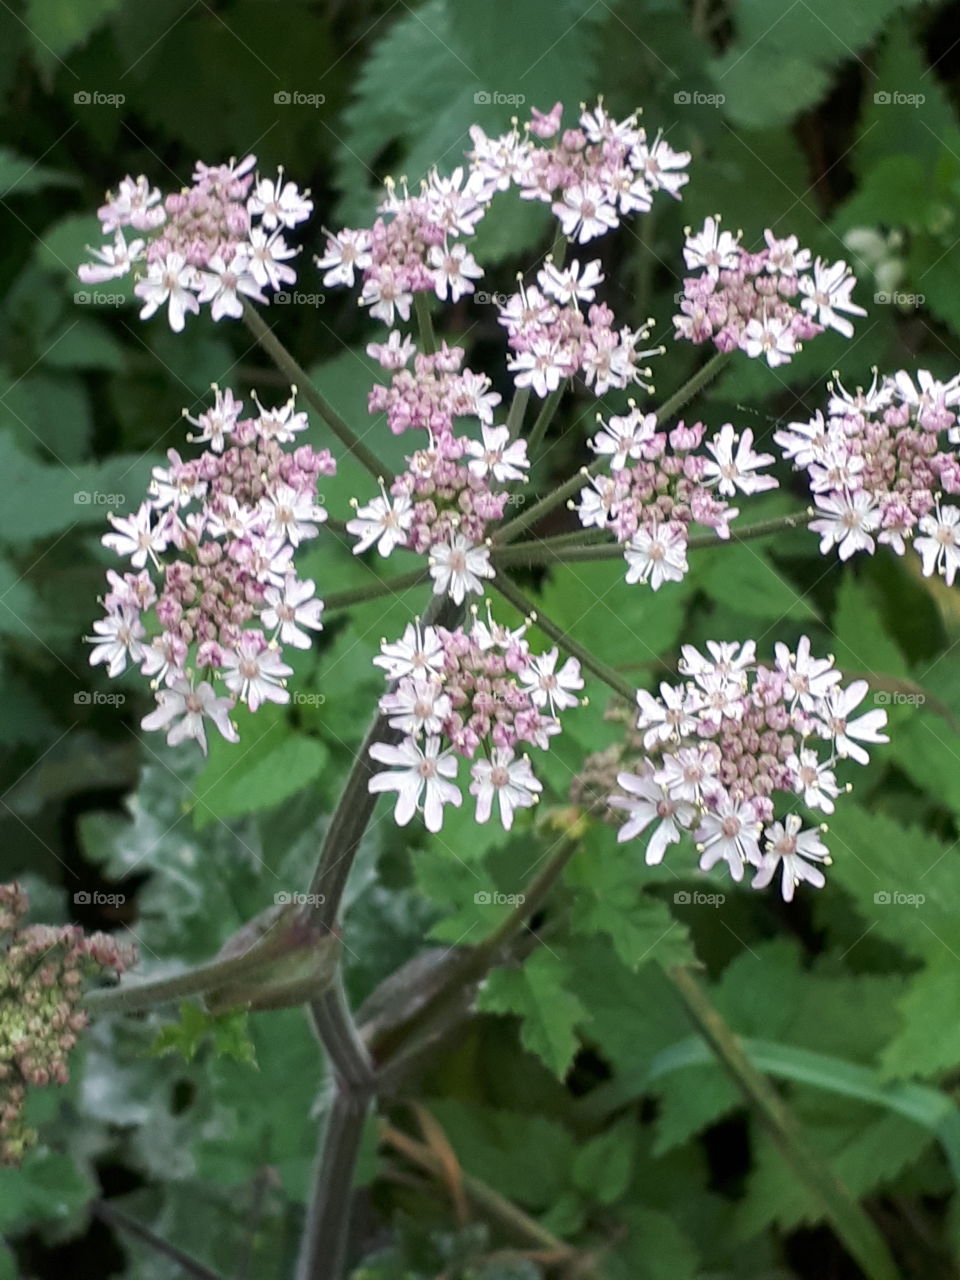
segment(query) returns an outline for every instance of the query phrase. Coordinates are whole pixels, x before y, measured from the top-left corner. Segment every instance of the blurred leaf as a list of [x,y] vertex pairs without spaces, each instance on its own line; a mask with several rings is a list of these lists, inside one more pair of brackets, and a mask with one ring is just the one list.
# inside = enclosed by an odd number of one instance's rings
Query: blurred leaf
[[521,968],[493,970],[478,997],[478,1008],[485,1012],[518,1014],[522,1019],[521,1038],[526,1048],[539,1057],[558,1078],[563,1078],[571,1065],[577,1049],[576,1025],[588,1022],[590,1015],[578,998],[565,986],[564,964],[554,953],[538,950]]

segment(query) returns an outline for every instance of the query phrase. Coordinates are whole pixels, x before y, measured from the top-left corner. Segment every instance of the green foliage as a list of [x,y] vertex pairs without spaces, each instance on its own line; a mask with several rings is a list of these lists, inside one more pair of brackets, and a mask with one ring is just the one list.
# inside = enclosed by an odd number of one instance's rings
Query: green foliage
[[214,1056],[226,1056],[238,1062],[256,1066],[254,1047],[247,1030],[247,1014],[242,1011],[211,1015],[195,1002],[182,1002],[179,1021],[165,1024],[151,1046],[150,1053],[159,1056],[169,1053],[178,1053],[188,1062],[192,1062],[202,1045],[209,1039]]

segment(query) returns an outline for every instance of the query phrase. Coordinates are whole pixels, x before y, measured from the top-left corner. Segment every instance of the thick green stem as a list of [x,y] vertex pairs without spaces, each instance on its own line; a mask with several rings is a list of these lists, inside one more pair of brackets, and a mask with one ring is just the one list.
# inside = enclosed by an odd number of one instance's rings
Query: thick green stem
[[525,615],[534,617],[538,626],[570,654],[579,660],[582,666],[589,670],[632,705],[636,696],[636,690],[613,669],[595,657],[592,653],[539,611],[533,603],[502,573],[493,580],[494,587],[508,600]]
[[524,417],[531,393],[528,386],[515,391],[508,414],[506,422],[510,441],[516,440],[521,431]]
[[558,408],[567,387],[566,382],[562,382],[559,386],[547,396],[534,423],[527,441],[527,457],[533,461]]
[[84,997],[83,1003],[92,1013],[136,1012],[190,996],[209,993],[263,969],[270,957],[269,948],[259,943],[240,956],[208,963],[170,977],[89,990]]
[[371,1104],[371,1097],[358,1097],[350,1093],[338,1092],[331,1103],[322,1132],[315,1165],[313,1187],[308,1203],[295,1280],[343,1280],[346,1259],[353,1180],[359,1149]]
[[365,446],[311,381],[308,374],[278,339],[257,310],[248,303],[243,302],[243,318],[252,334],[282,372],[346,447],[373,476],[389,484],[393,478],[391,471]]
[[675,966],[665,971],[697,1029],[710,1045],[757,1114],[799,1180],[814,1198],[846,1247],[870,1280],[898,1280],[899,1274],[885,1241],[870,1218],[847,1187],[807,1144],[791,1113],[767,1078],[754,1067],[735,1035],[704,993],[693,974],[683,966]]

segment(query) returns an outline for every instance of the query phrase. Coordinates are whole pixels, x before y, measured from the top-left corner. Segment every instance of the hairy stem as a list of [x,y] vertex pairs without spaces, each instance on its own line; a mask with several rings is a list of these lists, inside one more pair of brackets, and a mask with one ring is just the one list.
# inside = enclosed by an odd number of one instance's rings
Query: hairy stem
[[799,1180],[819,1204],[824,1215],[848,1250],[871,1280],[898,1280],[899,1274],[885,1241],[873,1222],[847,1187],[807,1144],[791,1113],[767,1078],[751,1062],[735,1035],[704,993],[693,974],[683,966],[675,966],[665,971],[697,1029],[710,1045],[757,1114]]
[[366,447],[311,381],[307,373],[275,335],[256,309],[244,300],[243,307],[243,318],[254,337],[292,384],[346,447],[373,476],[389,484],[393,478],[391,471]]
[[324,600],[324,611],[328,612],[349,607],[361,603],[396,594],[429,581],[429,571],[425,569],[414,571],[388,579],[383,579],[364,587],[360,587],[330,594]]
[[501,573],[493,581],[494,587],[508,600],[525,615],[535,618],[537,625],[560,646],[580,661],[581,665],[591,671],[612,689],[633,705],[637,691],[613,669],[598,659],[587,649],[565,632],[555,623],[540,612],[515,584]]

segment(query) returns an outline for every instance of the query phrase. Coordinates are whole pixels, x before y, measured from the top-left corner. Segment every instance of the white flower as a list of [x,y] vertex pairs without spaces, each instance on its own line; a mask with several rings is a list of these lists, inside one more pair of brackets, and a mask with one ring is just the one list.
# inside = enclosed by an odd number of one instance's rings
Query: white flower
[[501,394],[491,390],[491,380],[487,375],[464,369],[459,376],[456,416],[476,416],[483,424],[492,425],[494,409],[502,400]]
[[679,200],[679,188],[689,181],[689,175],[681,171],[690,163],[691,153],[674,151],[658,134],[652,145],[647,144],[645,133],[641,128],[639,139],[631,153],[630,160],[633,167],[641,172],[647,184],[654,190],[664,190]]
[[364,270],[372,264],[372,256],[370,252],[371,239],[369,230],[344,230],[335,235],[328,234],[325,254],[316,260],[317,267],[326,272],[323,278],[324,286],[344,285],[353,287],[355,270]]
[[716,743],[710,742],[699,746],[681,748],[674,754],[664,754],[662,768],[653,775],[672,798],[684,800],[698,805],[702,802],[705,790],[713,790],[716,786],[715,778],[722,759],[720,750]]
[[848,271],[847,264],[842,260],[829,265],[818,257],[814,263],[813,278],[807,275],[801,276],[798,281],[800,291],[806,295],[801,304],[804,311],[816,318],[817,323],[832,328],[849,339],[853,334],[853,325],[838,312],[861,316],[867,315],[865,310],[851,301],[850,294],[857,280]]
[[792,901],[796,887],[804,880],[817,888],[823,888],[826,879],[818,867],[808,864],[818,862],[829,865],[831,861],[828,848],[820,841],[820,828],[801,830],[801,818],[795,814],[789,814],[783,824],[776,822],[766,828],[767,850],[752,882],[752,888],[761,889],[769,885],[778,867],[782,866],[782,897],[787,902]]
[[553,203],[552,210],[559,220],[565,235],[582,243],[605,234],[618,225],[619,218],[615,207],[608,202],[603,188],[596,183],[587,183],[582,186],[570,186],[564,191],[562,201]]
[[649,529],[640,527],[631,538],[624,553],[628,568],[625,578],[628,585],[641,581],[648,582],[653,590],[657,590],[665,581],[681,581],[688,570],[686,555],[686,537],[681,527],[672,523],[661,525],[654,519]]
[[753,431],[747,427],[739,436],[730,423],[725,423],[706,445],[707,450],[713,457],[705,460],[703,468],[706,484],[711,487],[715,485],[719,494],[726,497],[733,497],[738,489],[745,494],[752,494],[778,487],[778,481],[772,476],[761,476],[753,474],[757,468],[772,464],[775,460],[773,455],[753,451]]
[[418,619],[412,623],[408,623],[400,640],[392,643],[381,641],[381,655],[373,659],[373,664],[384,668],[388,679],[393,680],[409,675],[422,675],[428,673],[441,674],[444,666],[444,649],[436,628],[429,626],[422,628]]
[[264,642],[262,634],[255,631],[244,631],[235,650],[228,650],[223,654],[224,681],[228,689],[254,713],[266,700],[282,704],[289,701],[289,694],[284,685],[284,678],[292,674],[292,668],[283,663],[277,648]]
[[173,747],[190,738],[197,740],[203,753],[208,752],[204,720],[209,719],[216,727],[224,739],[232,743],[239,742],[236,726],[228,718],[234,704],[231,699],[217,696],[209,682],[203,681],[195,687],[190,681],[180,678],[169,688],[160,689],[156,695],[158,707],[142,719],[141,727],[147,731],[167,729],[167,743]]
[[586,528],[592,527],[605,528],[609,522],[613,505],[617,499],[617,483],[610,476],[591,476],[589,484],[580,491],[580,501],[575,507],[582,525]]
[[872,414],[886,408],[893,398],[895,386],[893,380],[886,377],[878,383],[878,372],[875,368],[870,388],[864,391],[862,387],[858,387],[855,394],[848,393],[837,375],[828,385],[831,394],[828,404],[828,415],[842,417],[863,414]]
[[743,878],[744,864],[748,862],[759,867],[762,861],[759,845],[762,823],[758,821],[752,804],[748,801],[738,801],[723,790],[715,790],[711,797],[716,810],[705,813],[697,830],[698,849],[701,853],[700,868],[709,871],[720,859],[727,862],[733,879],[738,882]]
[[582,271],[578,261],[574,259],[563,268],[558,268],[551,260],[538,273],[538,279],[545,293],[564,306],[580,301],[594,301],[596,288],[605,278],[601,270],[600,260],[594,260],[584,265]]
[[596,454],[610,455],[612,470],[616,471],[625,467],[628,459],[635,460],[642,458],[644,449],[656,432],[657,418],[655,413],[644,414],[633,408],[626,416],[611,416],[606,424],[597,416],[604,428],[587,444]]
[[819,809],[828,814],[833,813],[835,807],[833,802],[840,792],[834,773],[826,764],[821,762],[814,751],[805,747],[798,753],[792,753],[785,761],[787,767],[795,776],[794,786],[806,806]]
[[355,517],[346,524],[347,532],[358,539],[352,553],[359,555],[376,543],[380,556],[388,557],[396,547],[404,544],[413,519],[412,500],[406,495],[401,495],[391,500],[383,493],[362,507],[357,507]]
[[305,411],[295,411],[295,394],[291,394],[290,398],[282,405],[268,410],[257,400],[260,427],[264,434],[270,436],[280,444],[294,442],[296,434],[307,429],[310,423]]
[[660,699],[656,698],[645,690],[637,690],[636,699],[639,711],[635,727],[644,732],[644,747],[649,751],[657,745],[679,740],[692,733],[698,724],[693,713],[697,708],[691,699],[689,691],[683,687],[675,687],[663,682],[660,686]]
[[775,316],[750,319],[745,327],[741,345],[746,355],[752,358],[764,357],[771,369],[789,362],[797,350],[796,337],[790,324]]
[[323,507],[315,504],[311,495],[297,490],[281,482],[261,500],[260,509],[264,516],[264,530],[268,537],[284,538],[295,548],[302,540],[316,537],[319,531],[314,521],[323,522],[327,519],[327,513]]
[[441,829],[443,805],[450,803],[460,808],[462,798],[459,788],[451,781],[457,774],[458,762],[449,749],[440,752],[440,737],[428,737],[423,749],[410,737],[398,745],[376,742],[370,748],[371,757],[381,763],[396,767],[396,771],[377,773],[369,779],[368,788],[371,793],[397,791],[394,817],[399,826],[407,825],[415,813],[424,794],[423,815],[428,830],[435,833]]
[[108,512],[108,518],[116,532],[103,535],[101,543],[123,557],[129,557],[133,568],[143,569],[148,558],[157,565],[157,555],[165,550],[169,541],[160,524],[151,527],[152,505],[148,502],[142,504],[133,515],[121,517]]
[[400,679],[397,689],[384,695],[379,702],[380,709],[390,717],[388,724],[406,734],[415,736],[439,734],[452,709],[450,699],[436,679],[406,676]]
[[482,579],[495,577],[495,571],[490,562],[490,552],[487,546],[473,546],[462,534],[454,533],[449,545],[439,544],[431,548],[429,559],[429,571],[434,583],[434,594],[448,594],[455,604],[461,604],[467,592],[483,593]]
[[[416,347],[410,335],[402,335],[399,330],[391,330],[386,344],[370,342],[366,348],[366,353],[378,362],[382,368],[390,370],[398,370],[405,367],[416,351]],[[325,282],[329,282],[325,276]]]
[[526,453],[526,442],[522,440],[510,441],[510,432],[506,426],[493,427],[482,425],[481,430],[483,441],[467,440],[466,451],[472,458],[467,467],[472,474],[482,478],[490,472],[500,484],[510,480],[523,480],[529,464]]
[[648,765],[643,775],[624,772],[618,773],[617,783],[628,794],[624,796],[615,794],[609,797],[611,807],[623,810],[629,815],[628,820],[618,831],[618,842],[625,842],[640,834],[657,818],[661,823],[648,841],[644,858],[648,865],[658,865],[662,860],[667,846],[680,840],[683,830],[688,828],[695,815],[695,807],[682,799],[671,797],[662,785],[655,780]]
[[141,230],[157,227],[166,220],[166,212],[160,203],[162,198],[159,188],[150,188],[147,178],[142,174],[135,180],[127,176],[120,182],[116,195],[108,193],[107,203],[97,212],[105,233],[111,233],[123,225],[129,224]]
[[142,640],[145,633],[138,614],[124,608],[121,609],[93,622],[93,629],[96,635],[85,637],[86,641],[94,645],[89,661],[92,666],[107,662],[107,674],[112,678],[118,676],[125,670],[128,658],[133,662],[139,662],[143,654]]
[[264,590],[264,601],[267,607],[261,612],[261,621],[268,630],[277,631],[280,644],[288,644],[300,649],[309,649],[312,638],[299,628],[304,627],[319,631],[323,629],[321,618],[324,606],[323,601],[315,597],[315,582],[309,579],[299,580],[293,573],[285,578],[283,589],[271,585]]
[[223,451],[226,436],[233,432],[243,408],[243,402],[236,400],[231,389],[222,393],[214,383],[215,402],[213,407],[203,412],[196,418],[191,417],[185,409],[183,415],[186,420],[201,429],[199,434],[188,435],[187,439],[192,443],[209,443],[212,451],[218,453]]
[[392,327],[398,314],[406,323],[410,318],[413,295],[399,283],[395,269],[389,263],[381,263],[375,268],[375,272],[365,280],[360,298],[360,306],[369,306],[371,316]]
[[470,794],[476,797],[476,822],[486,824],[491,814],[493,799],[497,798],[502,826],[507,830],[511,829],[515,809],[533,807],[543,786],[533,773],[527,755],[517,759],[511,748],[494,748],[491,759],[479,758],[472,764]]
[[163,683],[170,685],[183,676],[189,647],[182,638],[170,632],[164,632],[152,639],[149,645],[144,647],[141,665],[141,673],[152,680],[155,684]]
[[947,586],[952,586],[957,571],[960,566],[960,546],[957,541],[960,536],[960,508],[949,506],[937,509],[936,515],[930,514],[924,515],[919,522],[919,528],[923,536],[914,537],[914,545],[922,558],[924,576],[930,576],[935,570],[944,576]]
[[687,229],[685,246],[682,252],[688,269],[705,268],[708,276],[717,280],[720,269],[728,269],[737,267],[740,254],[739,237],[735,237],[729,233],[720,231],[720,217],[707,216],[702,230],[694,235]]
[[808,467],[811,463],[824,460],[831,435],[831,427],[824,422],[822,413],[818,410],[812,420],[804,423],[798,422],[790,423],[787,428],[776,431],[773,436],[774,441],[780,448],[785,458],[792,460],[796,468],[801,469]]
[[791,653],[787,646],[779,641],[775,645],[776,665],[786,678],[786,690],[807,710],[815,711],[817,702],[826,696],[832,687],[842,679],[841,673],[834,667],[833,658],[819,659],[812,657],[809,637],[803,635],[798,642],[796,654]]
[[455,244],[451,246],[432,245],[427,261],[433,270],[434,288],[439,299],[446,300],[449,292],[450,302],[457,302],[459,298],[474,291],[474,287],[471,281],[483,277],[483,272],[464,244]]
[[247,200],[247,209],[251,214],[260,216],[263,226],[269,230],[282,226],[289,229],[309,217],[314,207],[308,192],[301,193],[296,184],[291,181],[283,182],[283,168],[279,168],[277,180],[260,179],[256,185],[254,192]]
[[810,523],[811,531],[821,534],[820,553],[825,554],[836,545],[840,559],[845,561],[856,552],[862,550],[872,554],[875,548],[874,540],[870,535],[878,528],[881,516],[876,500],[867,490],[859,490],[851,494],[845,492],[834,495],[815,494],[815,505],[824,516]]
[[796,276],[798,272],[808,270],[811,263],[811,252],[807,249],[799,249],[796,235],[779,241],[768,228],[764,233],[768,251],[768,257],[764,269],[770,273],[776,273],[786,276]]
[[164,303],[168,303],[168,319],[172,330],[179,333],[184,329],[186,312],[199,313],[199,301],[193,290],[198,282],[198,274],[195,268],[187,263],[184,255],[170,251],[162,263],[151,264],[146,277],[135,285],[133,292],[145,302],[139,314],[141,319],[149,319]]
[[285,265],[286,261],[296,256],[296,250],[287,245],[279,231],[270,234],[261,226],[250,228],[248,243],[249,270],[257,284],[263,287],[268,285],[275,290],[281,289],[281,285],[296,282],[296,273],[294,269]]
[[209,259],[209,270],[201,270],[196,274],[199,287],[198,299],[200,303],[211,302],[211,315],[215,322],[226,316],[238,319],[243,315],[243,303],[239,295],[244,295],[262,303],[267,301],[249,267],[248,258],[243,251],[238,250],[228,264],[219,253]]
[[555,338],[541,334],[533,339],[530,348],[510,357],[507,363],[508,371],[515,373],[515,383],[518,388],[531,387],[537,396],[542,399],[557,389],[562,381],[574,373],[574,365],[569,353]]
[[78,276],[83,283],[94,284],[117,278],[128,274],[133,263],[142,257],[145,241],[137,238],[127,245],[122,229],[118,227],[112,245],[105,245],[99,249],[88,247],[88,251],[101,261],[97,263],[79,265]]
[[825,737],[833,739],[837,755],[850,758],[864,766],[869,762],[869,755],[858,742],[885,743],[890,740],[880,732],[887,722],[886,712],[881,709],[872,710],[850,722],[849,715],[862,701],[870,688],[866,680],[853,681],[846,689],[832,688],[821,704],[819,711],[820,724]]
[[541,708],[549,706],[551,714],[577,705],[579,700],[572,691],[583,689],[584,685],[579,662],[575,658],[569,657],[558,672],[556,666],[559,656],[559,649],[555,647],[540,655],[531,655],[528,664],[519,671],[518,676],[524,690],[529,694],[534,705]]

